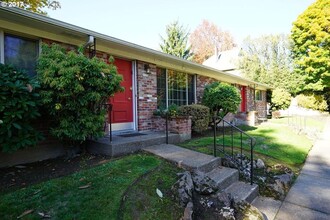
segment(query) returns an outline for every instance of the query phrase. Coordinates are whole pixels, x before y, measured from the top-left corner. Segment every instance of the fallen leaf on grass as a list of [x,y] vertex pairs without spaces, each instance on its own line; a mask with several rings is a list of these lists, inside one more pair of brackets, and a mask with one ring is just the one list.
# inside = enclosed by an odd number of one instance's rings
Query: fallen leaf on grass
[[38,216],[39,215],[44,218],[50,218],[52,217],[48,214],[42,213],[43,212],[38,212]]
[[163,198],[163,194],[157,187],[156,191],[157,195],[161,198]]
[[33,195],[35,195],[41,192],[41,190],[38,190],[34,192]]
[[131,170],[127,170],[128,174],[129,173],[133,172]]
[[16,218],[19,219],[33,212],[35,210],[32,209],[24,211],[21,215]]
[[79,189],[85,189],[91,187],[91,183],[86,184],[88,185],[80,186]]

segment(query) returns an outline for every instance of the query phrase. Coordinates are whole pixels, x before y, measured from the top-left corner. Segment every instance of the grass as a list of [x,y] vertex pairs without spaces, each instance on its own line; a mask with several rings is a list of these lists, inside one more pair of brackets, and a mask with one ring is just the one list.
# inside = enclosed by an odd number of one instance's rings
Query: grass
[[[173,213],[183,212],[175,204],[171,197],[166,195],[161,200],[156,193],[156,187],[165,192],[169,191],[171,185],[175,183],[177,169],[171,165],[164,161],[152,156],[143,154],[138,154],[129,156],[86,170],[81,171],[68,176],[48,181],[12,192],[2,194],[0,198],[0,213],[1,219],[15,219],[27,210],[33,210],[33,212],[22,218],[25,219],[40,219],[39,213],[46,213],[50,215],[52,219],[117,219],[122,216],[122,205],[125,211],[125,216],[133,216],[141,211],[134,206],[140,203],[147,212],[141,214],[141,219],[147,219],[151,216],[161,216],[165,219],[172,219]],[[127,199],[124,204],[121,197],[125,194]],[[129,201],[130,198],[134,198],[135,203]],[[156,169],[160,169],[161,172],[152,172]],[[144,197],[140,198],[136,193]],[[135,187],[140,190],[135,191]]]
[[[309,151],[312,146],[311,141],[305,136],[296,134],[292,129],[287,126],[283,125],[268,123],[264,123],[257,127],[250,127],[246,126],[240,127],[250,135],[256,138],[256,146],[254,147],[254,151],[257,157],[265,160],[268,165],[273,165],[277,163],[281,163],[289,167],[295,171],[299,170],[304,162]],[[193,139],[182,144],[182,146],[188,148],[201,152],[209,154],[213,154],[213,137],[203,137],[205,138]],[[231,135],[227,133],[224,137],[225,149],[227,153],[231,153],[231,143]],[[239,134],[234,133],[233,145],[235,146],[234,151],[238,153],[240,144]],[[249,153],[249,140],[245,137],[243,137],[243,143],[244,153]],[[221,148],[223,141],[222,135],[217,135],[217,146]]]
[[290,122],[290,125],[299,126],[297,127],[312,129],[320,132],[323,131],[325,124],[326,120],[324,120],[325,118],[321,116],[295,116],[291,117],[282,117],[278,119],[269,119],[269,122],[273,123],[278,124],[288,125]]

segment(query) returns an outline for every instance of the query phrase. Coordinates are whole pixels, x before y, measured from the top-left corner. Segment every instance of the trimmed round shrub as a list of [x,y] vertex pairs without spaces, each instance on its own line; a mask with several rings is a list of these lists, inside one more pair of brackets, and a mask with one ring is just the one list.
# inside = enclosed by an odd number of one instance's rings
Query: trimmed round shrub
[[180,106],[179,109],[181,115],[190,116],[192,117],[192,130],[196,132],[200,133],[208,129],[209,119],[209,112],[210,112],[209,108],[203,105],[195,104],[191,105],[185,106]]
[[238,89],[231,85],[225,83],[215,82],[211,84],[206,86],[204,92],[202,102],[202,104],[210,108],[211,111],[216,115],[223,117],[228,113],[230,112],[235,114],[241,102],[241,97],[239,92]]

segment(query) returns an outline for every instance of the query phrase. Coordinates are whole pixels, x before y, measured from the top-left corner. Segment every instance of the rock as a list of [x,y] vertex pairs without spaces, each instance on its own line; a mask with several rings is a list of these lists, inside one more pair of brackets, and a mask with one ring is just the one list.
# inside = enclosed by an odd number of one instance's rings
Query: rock
[[293,178],[293,174],[291,173],[289,174],[284,174],[275,176],[273,177],[277,180],[275,180],[275,183],[281,187],[286,191],[288,190],[292,182]]
[[192,201],[192,195],[194,187],[194,186],[190,172],[186,171],[177,175],[181,176],[179,180],[172,186],[172,190],[178,192],[179,202],[182,207],[186,207],[187,204]]
[[223,219],[230,220],[235,220],[234,211],[235,210],[229,207],[223,207],[222,209],[221,207],[220,214]]
[[233,207],[237,213],[237,217],[238,219],[257,220],[264,220],[264,218],[262,214],[258,209],[247,202],[243,200],[239,201],[234,201]]
[[260,169],[265,168],[265,163],[262,161],[264,160],[258,159],[256,163],[256,168]]
[[228,193],[224,192],[218,192],[216,196],[219,202],[223,204],[228,207],[231,205],[232,201]]
[[217,189],[215,181],[211,179],[203,173],[198,171],[196,171],[193,175],[192,179],[195,187],[195,191],[202,195],[208,195],[213,193],[218,190]]
[[276,180],[274,184],[267,184],[267,188],[268,187],[274,191],[275,191],[278,197],[278,199],[283,200],[285,197],[285,192],[281,184],[276,183]]
[[184,215],[182,219],[181,217],[181,220],[192,220],[193,218],[192,219],[193,209],[193,204],[192,202],[188,202],[188,205],[187,203],[186,207],[184,211]]

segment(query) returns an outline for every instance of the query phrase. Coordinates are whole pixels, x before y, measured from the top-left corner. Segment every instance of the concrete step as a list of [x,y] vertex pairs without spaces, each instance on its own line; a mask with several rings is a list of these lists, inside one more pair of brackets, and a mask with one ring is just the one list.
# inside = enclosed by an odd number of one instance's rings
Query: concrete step
[[219,190],[224,190],[239,179],[239,174],[238,170],[221,166],[220,166],[205,174],[209,177],[209,178],[216,182],[216,186],[217,186]]
[[195,171],[197,170],[205,173],[209,172],[215,168],[220,166],[221,162],[221,158],[215,157],[194,151],[180,147],[170,144],[161,144],[153,146],[147,147],[142,149],[145,151],[154,154],[160,157],[170,161],[187,170],[191,171]]
[[235,201],[244,200],[250,203],[257,197],[259,193],[259,189],[258,185],[254,184],[252,185],[248,183],[240,182],[242,181],[237,181],[229,186],[229,187],[225,189],[225,192],[231,194]]

